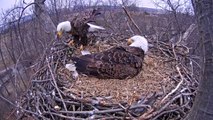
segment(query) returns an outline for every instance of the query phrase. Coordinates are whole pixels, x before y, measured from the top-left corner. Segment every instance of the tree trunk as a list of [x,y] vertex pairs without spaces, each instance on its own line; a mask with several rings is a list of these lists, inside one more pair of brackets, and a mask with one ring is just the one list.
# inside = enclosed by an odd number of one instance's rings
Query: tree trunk
[[47,8],[45,6],[45,0],[34,0],[35,4],[36,2],[35,8],[35,12],[37,16],[38,16],[41,21],[41,22],[44,26],[44,27],[46,30],[47,31],[51,34],[50,35],[54,37],[55,35],[56,27],[50,17],[47,11]]
[[213,120],[213,1],[211,0],[192,0],[193,5],[198,24],[199,34],[201,38],[200,42],[203,46],[203,63],[202,76],[203,76],[200,82],[195,100],[195,101],[191,110],[187,117],[186,116],[185,120]]

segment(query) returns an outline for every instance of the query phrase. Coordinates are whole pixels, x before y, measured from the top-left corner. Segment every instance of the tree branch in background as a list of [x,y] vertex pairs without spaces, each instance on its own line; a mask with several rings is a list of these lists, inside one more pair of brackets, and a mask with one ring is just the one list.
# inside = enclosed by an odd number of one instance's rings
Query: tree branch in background
[[124,10],[128,17],[131,21],[138,31],[141,36],[142,32],[135,22],[131,16],[128,11],[127,11],[125,6],[122,6],[123,10]]

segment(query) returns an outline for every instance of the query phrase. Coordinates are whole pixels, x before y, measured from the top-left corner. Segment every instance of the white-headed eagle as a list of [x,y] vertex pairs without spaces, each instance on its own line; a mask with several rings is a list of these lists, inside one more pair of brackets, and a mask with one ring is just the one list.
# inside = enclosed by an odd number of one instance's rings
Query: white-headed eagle
[[63,33],[68,33],[72,35],[73,36],[73,40],[71,40],[69,44],[75,44],[76,46],[80,46],[80,49],[83,50],[83,46],[84,46],[88,45],[88,41],[87,34],[89,32],[93,32],[99,30],[104,30],[105,28],[90,23],[96,21],[94,20],[95,16],[100,14],[100,12],[97,12],[99,11],[95,9],[91,14],[91,15],[83,17],[77,16],[71,21],[66,21],[62,22],[57,25],[57,37],[59,38],[61,37]]
[[143,62],[145,54],[148,50],[148,43],[147,39],[141,36],[137,35],[136,35],[128,39],[129,46],[122,46],[114,47],[108,50],[102,52],[84,55],[83,55],[79,57],[74,57],[70,58],[72,59],[73,63],[69,64],[66,64],[66,68],[72,72],[73,72],[73,76],[74,78],[78,77],[78,73],[80,73],[85,74],[89,76],[93,76],[102,79],[122,79],[131,78],[137,75],[142,70]]

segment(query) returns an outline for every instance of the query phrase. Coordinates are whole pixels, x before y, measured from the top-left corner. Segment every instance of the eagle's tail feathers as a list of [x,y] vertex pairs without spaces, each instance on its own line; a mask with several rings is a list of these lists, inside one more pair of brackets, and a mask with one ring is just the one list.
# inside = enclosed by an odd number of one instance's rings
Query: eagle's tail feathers
[[87,23],[88,26],[89,24],[89,30],[87,31],[91,32],[95,31],[99,29],[100,30],[105,30],[105,28],[101,26],[94,25],[90,23]]

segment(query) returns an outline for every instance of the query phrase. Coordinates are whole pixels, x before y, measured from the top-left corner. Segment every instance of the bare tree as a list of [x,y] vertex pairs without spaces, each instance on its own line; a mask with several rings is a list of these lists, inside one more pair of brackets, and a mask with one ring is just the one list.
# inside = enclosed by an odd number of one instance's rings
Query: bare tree
[[[160,8],[164,10],[165,12],[164,17],[166,18],[167,22],[167,28],[165,32],[166,32],[165,34],[168,40],[169,40],[173,37],[177,38],[176,39],[175,42],[177,42],[180,36],[181,38],[183,34],[184,31],[194,22],[190,14],[191,14],[190,9],[191,9],[191,5],[188,1],[184,0],[177,0],[173,1],[169,0],[154,0],[155,5]],[[173,40],[172,42],[174,42]]]
[[213,5],[213,1],[211,0],[202,0],[196,1],[198,0],[192,0],[195,13],[197,19],[199,32],[200,36],[200,41],[203,46],[202,55],[203,58],[202,75],[203,76],[200,82],[195,100],[192,108],[190,113],[189,114],[185,119],[186,120],[199,120],[203,119],[208,120],[212,120],[213,118],[213,109],[212,111],[213,105],[213,56],[213,52],[212,54],[213,48],[213,11],[212,7]]
[[41,21],[41,23],[45,23],[42,25],[44,25],[46,30],[49,32],[50,32],[51,36],[55,36],[55,34],[56,26],[55,26],[47,12],[47,8],[45,6],[45,1],[47,0],[36,0],[33,2],[37,3],[35,5],[35,12],[37,16],[38,14],[38,16]]
[[137,0],[122,0],[122,4],[125,6],[130,6],[137,3]]

